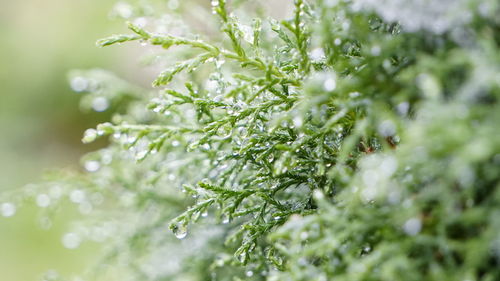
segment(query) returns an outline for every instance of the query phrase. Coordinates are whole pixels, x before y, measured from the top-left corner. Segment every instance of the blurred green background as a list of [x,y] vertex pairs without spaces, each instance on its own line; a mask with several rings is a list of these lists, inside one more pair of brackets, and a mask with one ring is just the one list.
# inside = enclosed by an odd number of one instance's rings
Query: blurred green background
[[[79,158],[86,152],[97,147],[82,144],[80,140],[84,130],[108,118],[107,113],[80,112],[78,104],[80,96],[72,92],[67,83],[67,72],[72,69],[102,68],[109,69],[124,77],[132,78],[133,73],[124,73],[130,69],[137,69],[137,59],[123,60],[134,50],[129,48],[96,48],[94,42],[98,39],[113,33],[125,31],[122,20],[111,20],[108,15],[116,1],[112,0],[35,0],[13,1],[0,0],[0,181],[0,191],[17,189],[31,182],[39,181],[44,171],[69,167],[78,169]],[[69,220],[78,215],[70,210],[55,218],[52,229],[46,230],[40,229],[36,207],[19,207],[15,216],[8,218],[0,217],[0,269],[2,281],[18,281],[39,280],[45,271],[52,269],[66,275],[81,272],[97,255],[98,246],[85,244],[77,250],[64,249],[60,239],[67,229]]]
[[[141,67],[140,59],[145,50],[138,44],[126,44],[119,47],[99,48],[95,45],[96,40],[116,33],[128,33],[123,19],[111,19],[110,13],[120,0],[32,0],[14,1],[0,0],[0,192],[5,194],[22,188],[30,183],[40,182],[45,171],[64,169],[82,169],[79,165],[81,156],[102,146],[104,142],[88,145],[81,144],[81,138],[85,130],[110,119],[109,112],[81,112],[79,104],[81,94],[74,93],[69,86],[67,75],[70,70],[100,68],[110,70],[126,80],[147,87],[154,78],[155,70]],[[0,281],[19,281],[40,280],[47,270],[55,270],[65,277],[81,273],[96,263],[100,247],[87,241],[77,249],[72,250],[62,247],[61,238],[70,228],[70,222],[80,217],[74,206],[67,206],[53,218],[51,229],[43,229],[40,225],[41,214],[34,203],[18,207],[15,216],[6,218],[0,215]],[[197,28],[210,32],[205,21],[198,15],[199,9],[182,15]],[[285,10],[282,0],[276,0],[272,2],[272,14],[281,15]],[[168,7],[189,3],[174,0],[160,2]],[[210,1],[194,0],[190,3],[202,4],[209,11]],[[0,205],[5,202],[0,198]]]

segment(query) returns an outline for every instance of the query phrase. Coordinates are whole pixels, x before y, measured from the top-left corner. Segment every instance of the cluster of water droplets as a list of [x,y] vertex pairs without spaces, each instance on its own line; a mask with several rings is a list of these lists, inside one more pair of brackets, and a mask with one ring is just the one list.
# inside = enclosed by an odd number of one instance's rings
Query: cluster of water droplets
[[468,6],[470,0],[443,0],[439,1],[427,0],[357,0],[353,2],[352,8],[355,10],[365,9],[370,10],[375,10],[382,18],[388,22],[399,22],[406,31],[412,32],[420,30],[427,30],[437,34],[441,34],[454,28],[468,23],[472,18],[472,14]]
[[320,91],[332,92],[333,91],[337,88],[337,77],[336,73],[332,72],[315,72],[311,77],[310,76],[306,82],[306,87],[312,89],[310,90],[315,91],[314,89],[318,89]]
[[102,93],[102,89],[97,81],[97,80],[83,76],[78,76],[71,77],[70,83],[71,89],[77,93],[81,93],[84,92],[93,94],[85,96],[82,100],[82,106],[90,108],[97,112],[102,112],[107,110],[110,106],[110,100]]
[[[217,97],[221,95],[224,91],[226,87],[226,83],[222,73],[218,72],[215,72],[210,75],[205,84],[205,88],[208,92],[208,96],[214,97],[215,101],[221,101]],[[213,60],[216,64],[217,67],[220,62],[221,61],[217,60],[213,59]],[[224,63],[223,59],[222,61],[222,65]]]

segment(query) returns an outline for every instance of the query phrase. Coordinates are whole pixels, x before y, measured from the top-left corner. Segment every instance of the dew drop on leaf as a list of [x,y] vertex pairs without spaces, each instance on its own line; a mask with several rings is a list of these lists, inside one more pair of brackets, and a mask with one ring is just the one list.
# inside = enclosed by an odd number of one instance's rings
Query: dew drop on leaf
[[217,131],[217,135],[222,138],[228,138],[232,133],[232,127],[228,125],[224,125],[220,127],[219,127]]
[[12,217],[16,212],[16,207],[13,203],[7,202],[6,203],[2,203],[1,208],[0,206],[0,211],[2,215],[2,216],[7,217]]
[[109,105],[109,102],[107,98],[103,97],[97,97],[92,100],[92,109],[97,112],[102,112],[108,109]]
[[321,48],[316,48],[311,51],[310,56],[313,61],[318,61],[324,59],[325,55],[324,50]]
[[376,45],[372,47],[370,51],[371,55],[375,56],[379,56],[381,53],[381,47],[377,45]]
[[70,86],[74,92],[82,92],[87,90],[89,86],[89,82],[86,78],[79,76],[72,78],[70,82]]
[[140,150],[142,151],[138,151],[135,156],[136,161],[141,161],[145,159],[149,153],[149,151],[147,150]]
[[229,223],[231,219],[229,218],[231,217],[226,214],[223,214],[221,220],[222,224],[227,224]]
[[174,147],[178,147],[180,144],[180,142],[176,140],[175,140],[171,142],[171,145]]
[[85,170],[89,172],[95,172],[99,170],[100,168],[100,163],[97,161],[95,160],[85,161],[84,166]]
[[247,254],[244,252],[238,255],[238,261],[243,264],[246,262],[247,258]]
[[336,82],[334,78],[330,77],[325,80],[323,84],[323,87],[325,91],[331,91],[335,90],[336,86]]
[[220,69],[223,65],[225,62],[225,60],[223,59],[218,59],[216,60],[215,61],[215,65],[217,69]]
[[85,143],[90,143],[96,140],[97,136],[98,136],[97,131],[98,130],[92,129],[87,129],[84,133],[84,137],[82,138],[82,142]]
[[421,231],[422,225],[420,218],[416,217],[415,217],[406,221],[403,226],[403,229],[405,233],[411,236],[415,236],[416,235]]
[[185,238],[187,235],[187,226],[183,224],[176,224],[172,229],[173,232],[176,238],[181,239]]

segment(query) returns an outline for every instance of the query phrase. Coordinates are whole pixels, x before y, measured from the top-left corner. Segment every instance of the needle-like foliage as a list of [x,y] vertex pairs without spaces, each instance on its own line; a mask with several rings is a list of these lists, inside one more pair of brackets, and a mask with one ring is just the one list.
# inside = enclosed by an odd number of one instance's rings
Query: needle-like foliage
[[[109,136],[110,146],[84,158],[87,175],[58,176],[41,188],[49,191],[59,188],[93,218],[74,234],[100,241],[114,241],[108,255],[103,259],[122,280],[436,280],[500,280],[500,136],[498,132],[500,85],[500,7],[496,1],[459,1],[449,6],[418,1],[378,1],[294,0],[281,6],[291,11],[285,20],[271,19],[260,1],[213,1],[210,8],[216,25],[209,21],[210,14],[193,1],[169,1],[189,19],[188,7],[203,17],[206,33],[194,36],[186,32],[165,33],[137,20],[127,24],[132,33],[98,40],[99,47],[135,41],[160,51],[152,60],[165,67],[154,81],[155,91],[141,89],[100,70],[72,73],[72,85],[93,99],[103,98],[116,114],[110,122],[85,131],[84,143]],[[103,103],[87,101],[97,111]],[[101,267],[95,276],[106,276]],[[456,12],[465,18],[449,17]]]

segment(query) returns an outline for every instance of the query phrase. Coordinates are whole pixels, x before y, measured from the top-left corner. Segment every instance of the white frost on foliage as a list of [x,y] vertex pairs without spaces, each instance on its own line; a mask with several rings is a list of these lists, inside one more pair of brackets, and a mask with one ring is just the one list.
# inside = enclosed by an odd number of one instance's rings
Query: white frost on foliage
[[425,30],[433,32],[437,34],[441,34],[455,27],[466,24],[472,19],[472,14],[468,6],[470,0],[375,0],[355,0],[353,3],[353,9],[357,10],[362,9],[369,10],[373,10],[381,16],[385,20],[389,22],[399,22],[406,31],[412,32],[420,30]]

